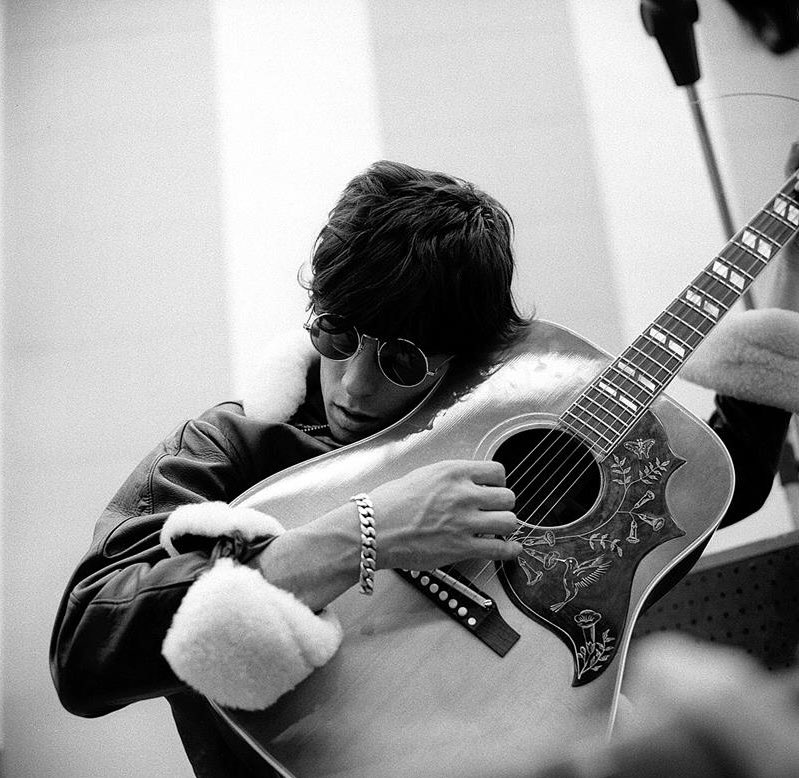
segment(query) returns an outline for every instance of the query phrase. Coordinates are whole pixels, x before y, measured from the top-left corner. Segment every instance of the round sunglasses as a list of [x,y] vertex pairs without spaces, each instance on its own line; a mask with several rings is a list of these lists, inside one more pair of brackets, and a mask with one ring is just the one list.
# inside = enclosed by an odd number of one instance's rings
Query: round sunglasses
[[447,359],[432,372],[429,368],[429,362],[421,348],[408,339],[394,338],[382,341],[376,338],[362,334],[339,315],[323,313],[316,316],[304,325],[316,350],[323,356],[331,360],[342,361],[352,358],[362,350],[364,338],[377,341],[377,362],[382,373],[391,383],[404,388],[411,388],[420,385],[427,377],[436,375],[451,358]]

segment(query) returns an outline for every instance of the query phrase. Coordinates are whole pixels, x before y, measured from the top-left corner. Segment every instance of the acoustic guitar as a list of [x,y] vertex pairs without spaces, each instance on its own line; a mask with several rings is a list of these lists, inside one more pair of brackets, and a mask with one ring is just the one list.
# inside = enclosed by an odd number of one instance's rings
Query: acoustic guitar
[[537,767],[554,745],[609,734],[618,714],[625,658],[636,616],[658,580],[713,533],[730,502],[734,479],[730,457],[705,423],[661,393],[692,353],[799,227],[799,203],[792,178],[625,351],[615,359],[566,328],[535,320],[525,338],[486,365],[452,370],[412,412],[379,434],[275,474],[241,496],[235,503],[274,514],[290,529],[345,503],[349,497],[427,464],[446,459],[497,459],[505,464],[508,486],[514,490],[523,554],[510,563],[471,561],[435,570],[379,570],[373,596],[367,598],[352,589],[330,604],[346,634],[337,655],[267,710],[253,713],[215,707],[237,737],[283,776],[300,778],[434,776],[521,776]]

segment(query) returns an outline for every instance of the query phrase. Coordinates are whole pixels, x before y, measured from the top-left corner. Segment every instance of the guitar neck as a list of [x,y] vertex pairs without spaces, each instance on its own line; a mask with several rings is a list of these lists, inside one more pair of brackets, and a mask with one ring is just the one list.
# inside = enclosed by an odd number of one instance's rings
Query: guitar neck
[[676,375],[694,351],[796,232],[799,227],[799,195],[795,190],[797,178],[795,173],[753,218],[731,238],[710,263],[652,323],[634,340],[632,344],[592,381],[561,417],[562,424],[584,437],[603,459],[611,452]]

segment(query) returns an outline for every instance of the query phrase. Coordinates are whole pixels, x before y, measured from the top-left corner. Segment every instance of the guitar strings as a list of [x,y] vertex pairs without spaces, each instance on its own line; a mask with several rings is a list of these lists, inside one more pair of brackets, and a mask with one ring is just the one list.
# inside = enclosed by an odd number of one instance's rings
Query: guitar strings
[[[561,491],[561,496],[551,504],[549,509],[541,517],[537,522],[519,521],[520,527],[508,537],[514,539],[521,537],[520,532],[522,526],[528,527],[528,531],[521,541],[529,540],[540,527],[549,514],[554,510],[564,494],[566,494],[587,474],[594,463],[594,459],[589,446],[586,451],[572,466],[550,490],[537,506],[531,510],[531,515],[540,510],[546,505],[549,498],[556,494],[563,483],[576,468],[583,462],[589,463],[572,479],[571,484]],[[519,485],[527,474],[535,467],[552,447],[558,438],[541,450],[548,437],[556,437],[551,433],[569,433],[568,425],[564,422],[562,416],[557,422],[565,425],[566,429],[556,426],[549,431],[544,437],[512,470],[506,478],[506,482],[510,482],[512,477],[517,474],[523,465],[527,464],[525,471],[516,480],[511,488],[516,491],[514,487]],[[635,425],[666,386],[665,383],[652,398],[646,398],[646,390],[636,387],[637,394],[633,398],[640,401],[643,395],[642,410],[623,429],[618,435],[618,440],[611,450],[617,447],[624,437]],[[689,334],[685,344],[690,348],[689,354],[682,359],[683,364],[691,355],[697,346],[703,341],[706,336],[689,322],[676,315],[667,308],[654,320],[656,325],[663,316],[670,316],[677,319],[687,325],[694,332]],[[681,361],[676,355],[667,355],[677,361],[678,365],[677,370],[671,371],[660,363],[650,345],[649,341],[645,341],[642,353],[658,366],[658,371],[664,371],[667,377],[672,378],[682,366]],[[731,292],[734,298],[729,305],[718,300],[716,301],[725,309],[723,314],[711,322],[711,331],[727,311],[740,297],[743,291],[730,287],[722,282],[725,292]],[[739,262],[744,258],[750,259],[752,255],[734,242],[735,235],[730,240],[728,245],[731,245],[733,254],[729,259],[734,262]],[[526,500],[521,506],[516,508],[517,513],[522,513],[547,482],[545,480],[540,487],[531,495]],[[780,236],[776,242],[780,242],[780,248],[795,230],[793,226],[787,224],[779,227],[786,230],[784,237]],[[570,440],[567,439],[555,456],[562,455],[569,445]],[[494,563],[490,561],[476,574],[477,579]],[[603,403],[596,403],[600,408],[611,416],[613,416],[612,412]],[[688,307],[688,313],[698,313],[700,317],[706,317],[702,312]],[[693,338],[694,334],[699,337],[697,343],[692,345],[687,340]],[[523,485],[517,495],[517,504],[520,497],[527,487]],[[550,482],[561,467],[559,463],[549,479]],[[795,202],[788,192],[780,190],[782,195]],[[683,301],[686,289],[675,301]],[[537,451],[538,457],[532,462],[528,462]],[[498,572],[498,566],[494,573],[488,580],[492,579]],[[702,324],[702,318],[698,318],[695,323]],[[717,277],[713,275],[713,280],[719,282]],[[575,436],[576,440],[581,440],[580,436]],[[568,464],[568,455],[564,461]],[[756,219],[762,211],[757,213]],[[702,272],[707,272],[709,267]],[[757,266],[753,265],[750,270]]]

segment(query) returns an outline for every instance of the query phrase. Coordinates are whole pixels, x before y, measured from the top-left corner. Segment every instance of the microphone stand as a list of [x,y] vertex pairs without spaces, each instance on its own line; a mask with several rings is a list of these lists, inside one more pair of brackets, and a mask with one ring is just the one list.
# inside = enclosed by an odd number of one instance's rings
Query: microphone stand
[[[698,61],[693,25],[699,18],[698,6],[695,0],[642,0],[640,7],[641,15],[646,32],[651,36],[655,37],[664,55],[676,85],[686,88],[689,103],[724,230],[728,239],[734,235],[735,230],[714,151],[695,84],[700,78],[700,69]],[[755,308],[751,292],[747,289],[742,297],[744,305],[747,309]]]
[[[693,24],[698,21],[699,13],[696,0],[641,0],[640,11],[645,30],[650,36],[655,37],[661,49],[676,85],[686,88],[691,110],[722,223],[728,240],[736,231],[731,215],[715,155],[695,84],[701,76],[696,47]],[[779,475],[785,493],[794,526],[799,528],[799,466],[790,440],[787,437],[780,456]],[[789,428],[789,438],[793,437],[795,444],[799,444],[799,429],[795,415]],[[745,309],[752,309],[756,306],[748,288],[742,297]]]

